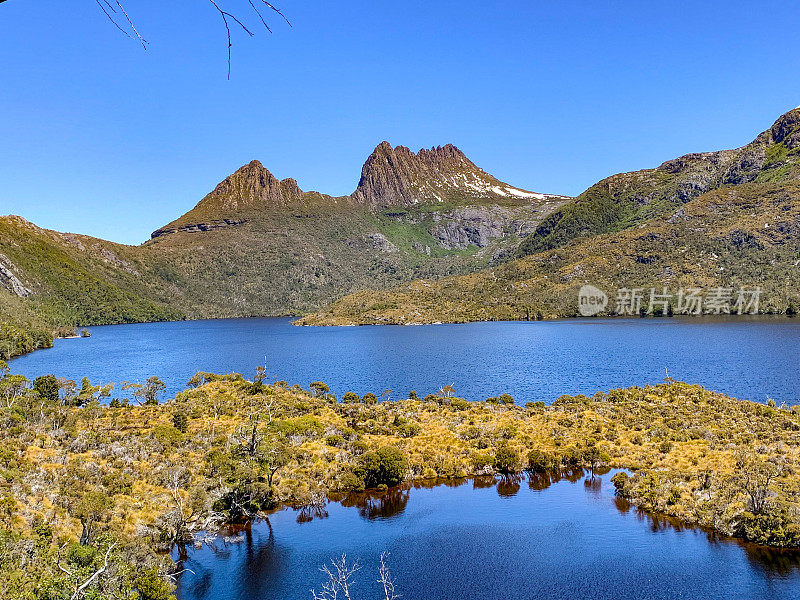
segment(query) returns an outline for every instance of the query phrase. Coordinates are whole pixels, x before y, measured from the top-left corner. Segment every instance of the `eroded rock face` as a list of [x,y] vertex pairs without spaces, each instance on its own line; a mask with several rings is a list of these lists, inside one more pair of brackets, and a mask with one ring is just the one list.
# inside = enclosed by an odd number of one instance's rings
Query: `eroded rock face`
[[0,283],[7,289],[19,297],[29,297],[33,292],[13,273],[14,266],[5,255],[0,254]]
[[249,219],[241,218],[237,219],[231,218],[216,219],[205,222],[173,225],[167,226],[156,231],[151,234],[151,239],[180,231],[192,233],[207,231],[229,227],[234,227],[247,223]]
[[385,141],[376,147],[363,166],[360,180],[356,190],[351,197],[357,203],[375,208],[388,207],[409,207],[423,203],[456,201],[461,202],[493,200],[504,201],[544,200],[549,197],[558,197],[522,190],[505,184],[476,166],[458,148],[451,144],[421,150],[416,153],[403,146],[393,147]]
[[383,234],[379,232],[366,235],[364,241],[370,247],[386,253],[394,253],[398,251],[397,247]]
[[511,224],[511,219],[508,212],[498,208],[492,208],[466,207],[443,213],[436,213],[433,218],[436,223],[430,230],[431,235],[436,238],[440,246],[448,250],[459,249],[465,249],[472,244],[481,248],[487,247],[492,239],[505,236]]

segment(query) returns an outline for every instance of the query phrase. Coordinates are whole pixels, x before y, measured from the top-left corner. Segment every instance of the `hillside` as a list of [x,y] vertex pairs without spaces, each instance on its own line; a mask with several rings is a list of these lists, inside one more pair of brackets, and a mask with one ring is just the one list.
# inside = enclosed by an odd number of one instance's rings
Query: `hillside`
[[783,115],[772,127],[744,149],[684,157],[648,171],[617,175],[602,181],[556,211],[519,247],[523,257],[478,273],[432,281],[416,281],[385,292],[367,291],[345,297],[324,311],[300,320],[304,324],[415,323],[576,316],[578,289],[587,284],[603,289],[610,299],[605,315],[613,312],[618,288],[643,288],[646,305],[651,287],[676,293],[681,288],[762,287],[761,312],[792,312],[800,303],[800,278],[797,273],[800,245],[800,108]]
[[762,183],[796,181],[800,175],[800,106],[778,118],[771,128],[763,132],[747,145],[734,150],[689,154],[668,161],[656,168],[614,175],[599,182],[543,220],[534,233],[521,245],[517,254],[521,256],[560,246],[576,238],[617,231],[642,223],[654,217],[668,215],[686,203],[710,191],[753,182]]
[[0,357],[7,357],[51,345],[53,336],[74,333],[74,327],[87,324],[110,324],[183,318],[183,313],[170,305],[174,303],[175,291],[166,286],[154,267],[142,262],[136,249],[85,236],[60,233],[40,228],[19,217],[0,217]]
[[19,217],[0,218],[0,356],[7,357],[49,345],[59,327],[169,319],[300,314],[317,309],[342,295],[368,288],[385,288],[417,278],[431,278],[475,272],[514,252],[521,240],[535,229],[540,220],[566,201],[565,197],[535,193],[510,186],[485,173],[452,145],[414,152],[382,142],[366,160],[355,193],[341,197],[302,191],[293,179],[278,180],[256,160],[243,166],[219,184],[190,211],[154,232],[152,239],[140,246],[125,246],[85,236],[43,230]]

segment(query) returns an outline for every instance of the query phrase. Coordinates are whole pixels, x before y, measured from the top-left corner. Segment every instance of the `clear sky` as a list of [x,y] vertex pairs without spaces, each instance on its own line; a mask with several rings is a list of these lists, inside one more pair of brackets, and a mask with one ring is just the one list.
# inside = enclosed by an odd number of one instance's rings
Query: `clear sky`
[[597,1],[472,1],[278,0],[294,27],[266,14],[274,34],[259,30],[247,0],[218,0],[223,7],[245,18],[257,35],[252,40],[235,30],[231,81],[227,80],[225,29],[207,0],[124,0],[127,10],[150,45],[147,51],[115,30],[93,0],[10,0],[0,4],[0,214],[17,213],[44,227],[90,234],[125,243],[141,243],[152,231],[186,211],[231,171],[257,158],[278,177],[296,177],[301,187],[338,195],[353,192],[365,157],[383,139],[415,149],[453,142],[483,169],[514,185],[538,191],[574,195],[611,173],[650,167],[684,153],[742,146],[800,101],[800,2],[713,0],[691,2]]

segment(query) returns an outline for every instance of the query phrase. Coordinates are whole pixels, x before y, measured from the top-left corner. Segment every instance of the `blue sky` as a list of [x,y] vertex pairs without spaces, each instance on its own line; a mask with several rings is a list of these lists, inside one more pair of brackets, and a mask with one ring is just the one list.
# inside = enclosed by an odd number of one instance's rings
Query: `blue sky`
[[611,173],[649,167],[681,154],[744,145],[782,113],[800,104],[800,4],[794,1],[600,2],[347,1],[279,0],[293,27],[268,14],[274,34],[259,30],[246,0],[221,0],[222,6],[244,17],[257,34],[253,40],[234,30],[232,77],[227,81],[225,30],[212,6],[204,0],[125,0],[125,6],[150,45],[147,52],[112,27],[93,0],[10,0],[0,5],[0,214],[17,213],[44,227],[89,234],[126,243],[141,243],[152,231],[186,211],[231,171],[257,158],[278,177],[295,177],[302,187],[339,195],[353,191],[364,159],[381,139],[415,149],[453,142],[481,167],[511,184],[539,191],[574,195]]

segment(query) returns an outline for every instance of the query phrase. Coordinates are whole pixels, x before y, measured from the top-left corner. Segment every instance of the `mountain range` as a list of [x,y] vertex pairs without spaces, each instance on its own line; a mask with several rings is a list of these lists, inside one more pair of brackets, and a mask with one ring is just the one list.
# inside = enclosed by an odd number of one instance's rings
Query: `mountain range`
[[305,324],[419,323],[577,316],[579,290],[586,284],[605,292],[610,300],[604,314],[615,313],[614,297],[621,290],[641,289],[646,307],[649,290],[668,291],[674,300],[681,288],[705,290],[761,289],[759,312],[795,314],[800,298],[800,106],[779,117],[772,126],[743,147],[734,150],[689,154],[666,162],[655,168],[610,176],[550,213],[516,249],[511,259],[480,272],[430,281],[415,281],[387,291],[363,291],[343,298],[324,310],[300,320]]
[[575,198],[528,191],[502,182],[478,167],[452,144],[415,152],[382,141],[366,160],[354,193],[337,197],[301,189],[295,179],[277,179],[257,160],[243,166],[222,181],[191,210],[157,230],[140,246],[127,246],[82,235],[44,230],[17,216],[0,217],[0,358],[50,345],[54,336],[70,334],[76,326],[172,319],[284,315],[304,315],[300,324],[418,323],[576,316],[578,290],[588,284],[606,292],[611,299],[605,314],[612,312],[614,292],[619,288],[654,289],[760,287],[762,312],[794,313],[800,299],[800,107],[785,114],[750,143],[738,149],[690,154],[668,161],[655,168],[609,176]]
[[44,230],[18,216],[0,217],[0,357],[8,357],[51,344],[53,336],[71,333],[75,326],[189,318],[297,315],[317,310],[345,294],[368,289],[384,289],[419,278],[430,279],[478,271],[513,255],[544,218],[571,199],[564,196],[532,192],[503,183],[476,166],[453,144],[415,152],[382,141],[367,158],[356,190],[349,196],[335,197],[313,191],[302,191],[294,179],[277,179],[256,160],[240,168],[220,183],[190,211],[152,233],[151,239],[139,246],[127,246],[82,235]]

